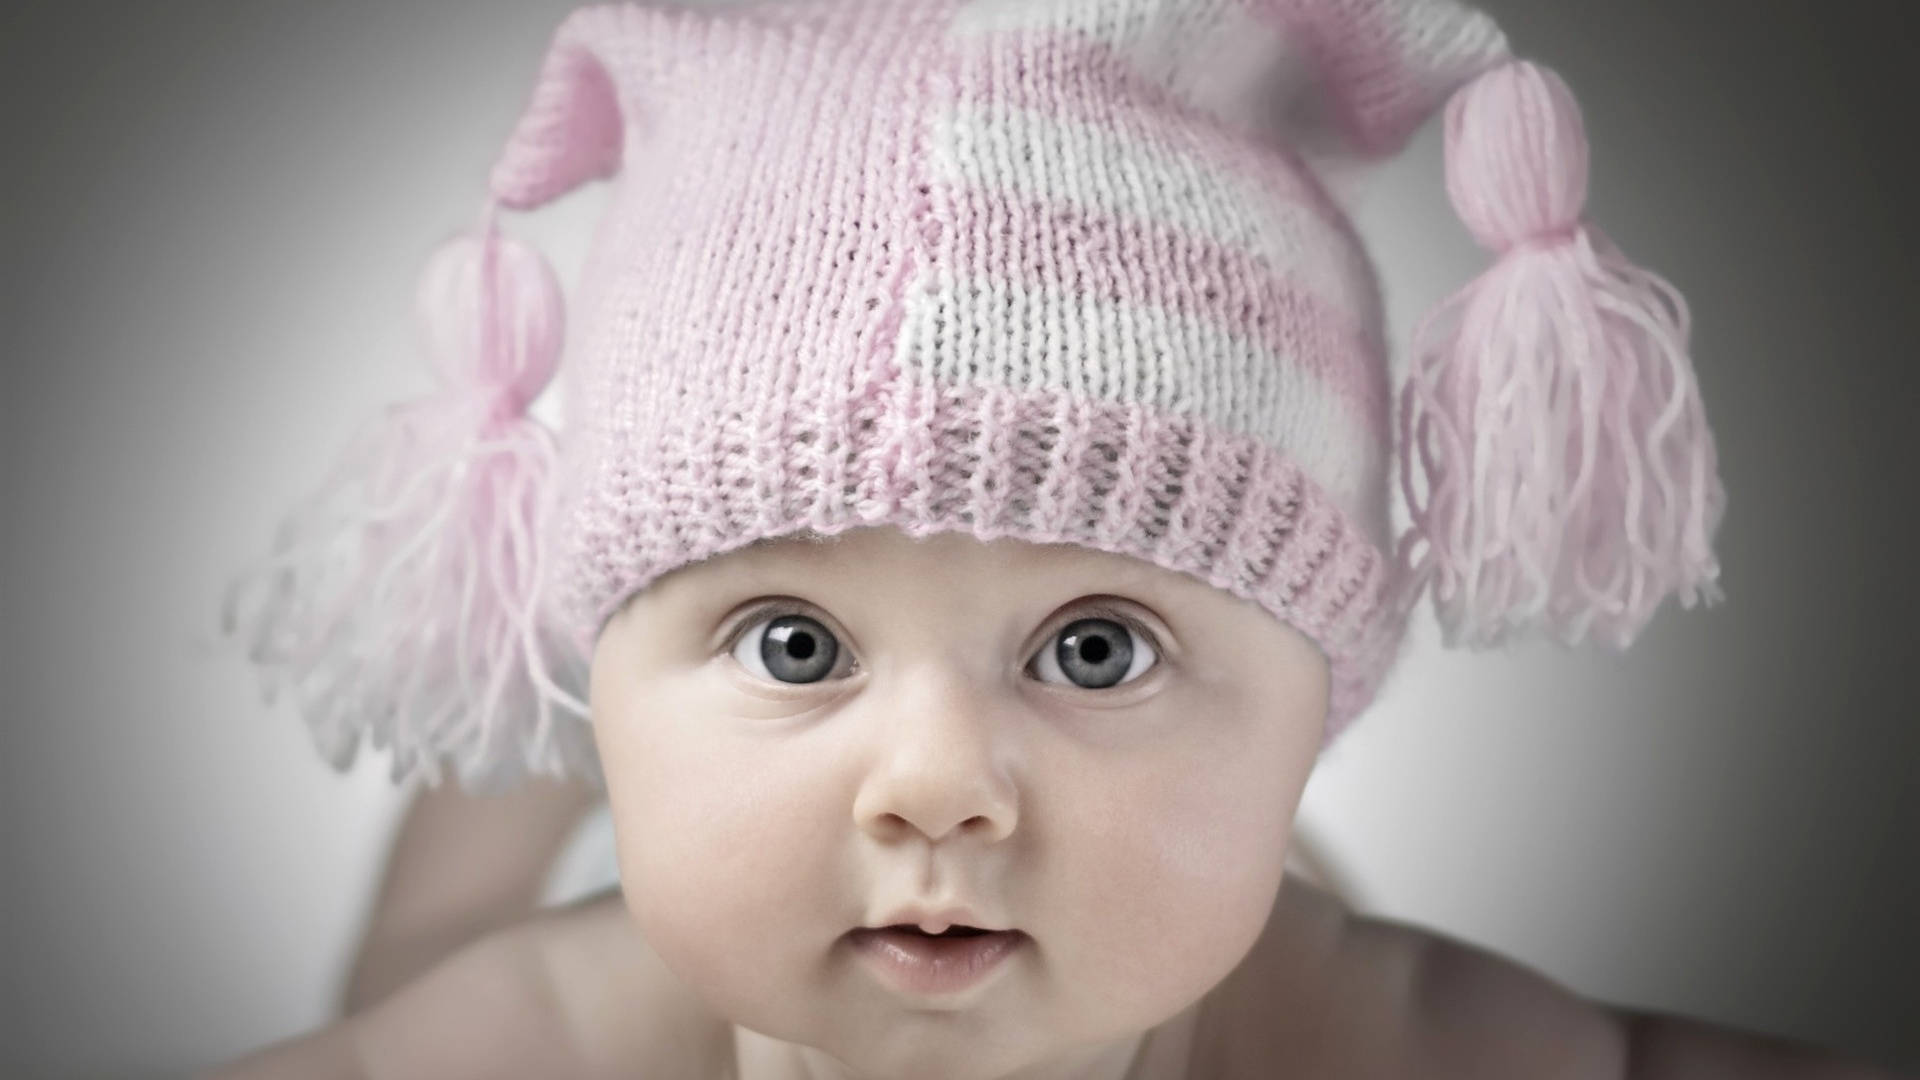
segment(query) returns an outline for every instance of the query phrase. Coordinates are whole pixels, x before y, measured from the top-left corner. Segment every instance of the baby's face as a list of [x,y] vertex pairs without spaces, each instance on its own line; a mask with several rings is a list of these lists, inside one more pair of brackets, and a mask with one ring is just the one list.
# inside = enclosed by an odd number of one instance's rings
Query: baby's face
[[[732,1021],[777,1039],[819,1048],[866,1076],[994,1076],[1149,1029],[1193,1003],[1238,965],[1264,927],[1280,884],[1291,821],[1317,752],[1327,701],[1327,664],[1311,641],[1250,603],[1181,573],[1084,548],[942,534],[918,541],[881,526],[819,542],[787,537],[675,571],[643,590],[607,625],[593,656],[590,695],[630,912],[666,965]],[[964,906],[974,927],[1019,930],[995,965],[960,989],[917,989],[857,933],[914,906],[932,912]]]

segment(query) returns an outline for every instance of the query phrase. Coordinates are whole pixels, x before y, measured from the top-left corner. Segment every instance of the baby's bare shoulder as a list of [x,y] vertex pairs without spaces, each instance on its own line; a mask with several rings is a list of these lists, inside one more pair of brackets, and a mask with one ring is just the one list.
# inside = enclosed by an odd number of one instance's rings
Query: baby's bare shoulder
[[1474,945],[1395,920],[1357,915],[1338,899],[1305,881],[1288,877],[1262,937],[1242,964],[1210,996],[1202,1012],[1194,1076],[1234,1078],[1273,1075],[1278,1064],[1290,1075],[1365,1078],[1580,1080],[1670,1080],[1736,1076],[1746,1080],[1895,1080],[1891,1072],[1869,1064],[1844,1060],[1824,1048],[1670,1015],[1615,1008],[1586,1000],[1538,972]]
[[593,1075],[631,1075],[639,1066],[662,1070],[659,1075],[715,1075],[732,1050],[731,1025],[716,1015],[669,969],[649,945],[617,892],[544,913],[528,925],[528,932],[544,962],[563,1024]]
[[1333,896],[1303,880],[1287,878],[1264,933],[1246,959],[1210,996],[1196,1060],[1196,1076],[1256,1076],[1282,1062],[1299,1075],[1368,1078],[1528,1077],[1532,1080],[1623,1080],[1626,1045],[1618,1019],[1533,971],[1462,942],[1396,921],[1358,915]]
[[[299,1044],[270,1050],[224,1074],[234,1077],[312,1075],[325,1064],[329,1075],[363,1075],[374,1078],[515,1077],[589,1078],[631,1075],[717,1076],[725,1073],[731,1028],[715,1020],[669,971],[640,935],[617,892],[562,908],[550,909],[472,943],[364,1013]],[[358,1073],[341,1064],[351,1056]]]

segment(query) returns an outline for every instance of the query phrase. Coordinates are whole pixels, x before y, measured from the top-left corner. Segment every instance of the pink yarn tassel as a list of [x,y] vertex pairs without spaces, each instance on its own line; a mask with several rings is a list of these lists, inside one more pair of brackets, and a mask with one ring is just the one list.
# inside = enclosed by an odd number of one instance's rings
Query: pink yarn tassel
[[351,764],[363,732],[374,747],[391,747],[396,782],[417,771],[438,784],[441,758],[452,758],[469,790],[499,790],[532,772],[597,776],[586,719],[584,658],[543,620],[540,599],[547,557],[545,525],[557,460],[554,434],[524,412],[556,370],[563,337],[563,298],[553,271],[536,251],[498,236],[490,203],[480,233],[451,240],[430,257],[417,298],[424,343],[445,384],[441,393],[391,407],[359,433],[326,482],[282,523],[268,559],[231,585],[223,611],[226,631],[246,638],[269,701],[286,691],[294,697],[321,751],[339,769]]
[[[1446,112],[1447,183],[1452,201],[1477,241],[1501,255],[1485,274],[1435,308],[1418,329],[1400,409],[1401,483],[1415,527],[1399,542],[1404,611],[1431,582],[1447,645],[1497,646],[1513,633],[1543,628],[1569,646],[1592,633],[1618,650],[1628,647],[1668,593],[1678,592],[1685,607],[1722,600],[1711,542],[1727,502],[1687,349],[1691,318],[1682,296],[1661,277],[1628,261],[1583,215],[1589,150],[1578,105],[1559,75],[1529,63],[1511,61],[1482,75],[1454,96]],[[1416,461],[1427,481],[1428,499],[1421,502],[1412,475]],[[1428,548],[1416,564],[1410,554],[1421,540]]]

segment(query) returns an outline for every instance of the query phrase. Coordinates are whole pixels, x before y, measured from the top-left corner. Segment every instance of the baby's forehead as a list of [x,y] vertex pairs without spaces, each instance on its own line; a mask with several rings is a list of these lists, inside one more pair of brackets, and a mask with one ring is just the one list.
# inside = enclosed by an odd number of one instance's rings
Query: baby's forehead
[[977,593],[981,599],[1022,595],[1031,601],[1046,596],[1061,601],[1082,594],[1118,593],[1169,611],[1231,602],[1230,596],[1196,577],[1139,558],[1072,543],[1040,543],[1005,537],[986,542],[967,532],[942,531],[915,538],[889,525],[850,529],[835,535],[801,532],[763,538],[689,568],[686,583],[695,592],[805,589],[826,594],[855,592],[870,596],[944,588],[945,593]]

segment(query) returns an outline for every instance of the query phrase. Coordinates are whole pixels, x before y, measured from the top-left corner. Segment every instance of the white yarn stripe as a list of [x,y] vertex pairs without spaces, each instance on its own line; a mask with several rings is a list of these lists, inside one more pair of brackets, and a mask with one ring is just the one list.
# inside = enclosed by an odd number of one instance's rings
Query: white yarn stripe
[[1087,0],[969,0],[959,6],[948,32],[957,38],[1022,31],[1072,30],[1118,46],[1131,42],[1143,27],[1166,22],[1164,8],[1177,6],[1191,23],[1212,23],[1220,20],[1222,13],[1239,5],[1233,0],[1158,0],[1158,6],[1134,0],[1124,3],[1091,3]]
[[1267,186],[1212,161],[1093,124],[1009,105],[966,102],[939,111],[933,118],[928,163],[935,179],[965,188],[1012,192],[1040,202],[1056,202],[1143,223],[1174,227],[1260,259],[1277,275],[1344,318],[1366,309],[1349,293],[1350,282],[1370,280],[1354,243],[1310,207],[1289,199],[1279,184]]
[[1161,85],[1188,106],[1219,117],[1235,128],[1264,134],[1274,142],[1300,142],[1299,117],[1288,116],[1285,104],[1313,90],[1313,64],[1279,19],[1254,17],[1246,0],[1160,0],[1158,5],[1140,0],[1115,0],[1104,5],[1083,0],[973,0],[961,5],[949,27],[949,42],[962,48],[975,47],[983,36],[1028,33],[1066,33],[1116,50],[1143,78]]
[[1150,405],[1175,414],[1195,416],[1221,429],[1261,439],[1294,459],[1324,486],[1340,505],[1366,520],[1372,514],[1357,503],[1359,494],[1385,484],[1379,450],[1366,434],[1351,402],[1341,399],[1293,357],[1276,355],[1261,344],[1225,331],[1217,322],[1178,316],[1165,310],[1044,285],[1039,288],[957,269],[933,272],[908,294],[897,360],[947,386],[988,385],[1056,391],[1083,398]]

